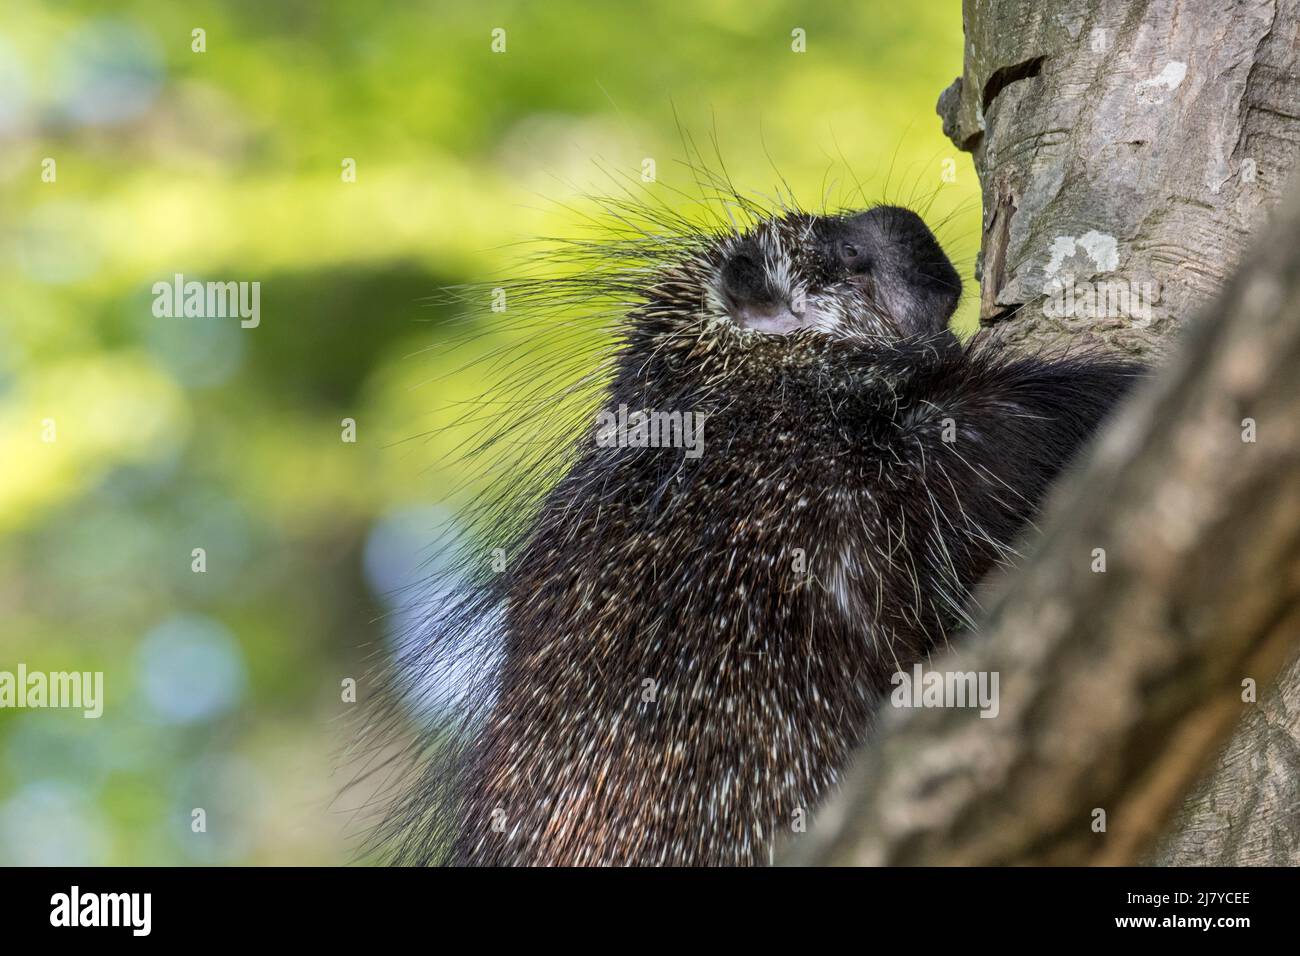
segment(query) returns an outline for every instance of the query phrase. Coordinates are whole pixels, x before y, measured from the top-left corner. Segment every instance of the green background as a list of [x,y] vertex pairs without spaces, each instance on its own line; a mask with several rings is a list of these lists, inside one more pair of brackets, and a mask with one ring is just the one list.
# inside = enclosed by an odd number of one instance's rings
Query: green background
[[[594,195],[654,158],[664,198],[692,189],[680,132],[717,147],[740,190],[771,195],[782,176],[805,206],[886,200],[924,206],[968,286],[957,324],[973,325],[980,194],[970,162],[943,138],[933,104],[961,67],[959,3],[704,1],[673,3],[62,2],[7,0],[0,22],[0,652],[0,669],[104,671],[106,705],[98,721],[63,710],[0,710],[0,863],[335,863],[354,858],[356,819],[335,797],[345,779],[349,726],[339,684],[385,648],[403,599],[391,588],[417,578],[441,517],[480,480],[458,461],[445,409],[483,390],[483,365],[471,360],[511,338],[499,327],[453,351],[452,313],[429,298],[441,287],[509,273],[520,239],[573,234]],[[155,318],[151,286],[180,272],[188,278],[261,282],[261,327],[241,330],[236,319]],[[341,419],[356,419],[357,443],[340,441]],[[207,811],[207,833],[191,832],[192,808]],[[506,53],[491,52],[491,30],[506,29]],[[207,573],[190,570],[194,547],[206,549]],[[793,29],[806,30],[807,52],[791,51]],[[191,51],[193,29],[206,30],[206,52]],[[356,182],[340,176],[344,158],[356,160]],[[41,180],[46,158],[55,160],[56,181]]]

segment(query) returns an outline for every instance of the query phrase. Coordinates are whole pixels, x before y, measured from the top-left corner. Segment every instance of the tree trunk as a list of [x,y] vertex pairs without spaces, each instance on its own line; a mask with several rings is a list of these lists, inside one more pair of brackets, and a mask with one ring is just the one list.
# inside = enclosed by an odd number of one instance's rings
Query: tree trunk
[[[1243,0],[1237,3],[1115,0],[1014,0],[967,2],[963,13],[967,42],[964,74],[939,98],[945,131],[958,147],[972,152],[983,189],[985,230],[977,276],[981,281],[981,320],[1011,341],[1100,339],[1113,348],[1144,356],[1159,354],[1177,327],[1222,286],[1285,185],[1300,143],[1300,0]],[[1150,284],[1152,315],[1061,315],[1042,307],[1045,293],[1073,278],[1074,282],[1123,280],[1139,290]]]
[[[1055,494],[1033,554],[999,587],[981,631],[935,669],[1000,672],[1001,714],[991,721],[954,709],[893,712],[816,827],[793,848],[794,861],[891,863],[1124,862],[1300,864],[1300,661],[1293,661],[1259,703],[1243,702],[1243,680],[1269,687],[1300,641],[1300,203],[1300,184],[1289,185],[1300,145],[1300,0],[1186,3],[1124,0],[966,1],[965,73],[939,99],[946,133],[973,157],[983,187],[980,321],[1006,344],[1041,348],[1083,341],[1161,363],[1159,380],[1135,399],[1098,445],[1088,467]],[[1284,191],[1290,198],[1265,242],[1245,257],[1248,243]],[[1187,334],[1174,334],[1198,309],[1204,315]],[[1235,271],[1237,275],[1215,307],[1204,308]],[[1092,573],[1097,548],[1105,551],[1106,573]]]

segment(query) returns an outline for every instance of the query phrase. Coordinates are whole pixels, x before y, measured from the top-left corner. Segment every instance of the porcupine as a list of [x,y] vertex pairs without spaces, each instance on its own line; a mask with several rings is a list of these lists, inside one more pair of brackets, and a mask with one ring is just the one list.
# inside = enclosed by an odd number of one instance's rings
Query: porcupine
[[[894,676],[970,625],[971,590],[989,570],[1005,562],[1048,487],[1141,370],[1112,356],[1008,354],[979,336],[964,344],[947,328],[962,291],[959,275],[919,215],[895,205],[818,216],[787,207],[757,212],[743,225],[638,232],[632,243],[596,245],[614,264],[558,280],[585,296],[602,283],[620,303],[610,377],[598,392],[602,412],[565,445],[545,491],[493,527],[512,530],[503,571],[485,574],[420,640],[416,668],[433,675],[469,632],[493,631],[469,710],[441,734],[381,831],[399,863],[514,864],[766,864],[795,815],[818,805],[869,728]],[[618,409],[694,414],[703,446],[622,447],[599,434]]]

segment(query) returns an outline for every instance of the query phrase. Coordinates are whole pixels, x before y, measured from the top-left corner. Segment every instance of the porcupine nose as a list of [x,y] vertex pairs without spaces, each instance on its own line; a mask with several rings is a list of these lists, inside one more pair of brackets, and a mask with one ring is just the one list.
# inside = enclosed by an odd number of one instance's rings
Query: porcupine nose
[[723,288],[729,301],[732,318],[742,326],[760,331],[779,334],[790,332],[805,326],[803,309],[797,310],[772,288],[754,250],[746,246],[737,251],[724,265],[721,276]]

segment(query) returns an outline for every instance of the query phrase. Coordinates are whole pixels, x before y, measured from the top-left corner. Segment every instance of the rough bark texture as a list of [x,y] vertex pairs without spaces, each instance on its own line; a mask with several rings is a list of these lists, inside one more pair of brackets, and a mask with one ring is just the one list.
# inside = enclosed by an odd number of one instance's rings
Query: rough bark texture
[[[1289,178],[1300,142],[1300,0],[1241,0],[1237,2],[1142,0],[967,0],[963,14],[967,41],[964,73],[939,100],[945,131],[960,148],[973,152],[984,195],[981,320],[988,325],[1014,319],[1003,332],[1010,340],[1097,336],[1116,348],[1148,356],[1161,350],[1174,328],[1221,287]],[[1079,281],[1114,280],[1151,284],[1155,299],[1150,319],[1047,316],[1041,306],[1045,284],[1070,276]]]
[[[939,99],[945,130],[960,148],[972,151],[984,194],[981,321],[1012,345],[1090,341],[1151,360],[1179,341],[1161,376],[1106,437],[1086,473],[1057,496],[1036,553],[1006,585],[983,629],[942,669],[1000,671],[1003,714],[987,721],[961,710],[914,711],[893,719],[793,856],[803,862],[1039,862],[1300,863],[1300,661],[1293,662],[1259,704],[1241,703],[1242,679],[1268,689],[1300,637],[1300,404],[1300,200],[1292,196],[1274,233],[1246,258],[1247,245],[1288,187],[1300,147],[1300,0],[1245,0],[1235,3],[1111,0],[967,1],[965,72]],[[1241,265],[1245,270],[1189,337],[1176,334]],[[1107,573],[1089,570],[1094,548],[1107,549]],[[1241,441],[1244,418],[1256,420],[1258,442]],[[1096,808],[1107,810],[1106,833],[1091,829]]]

